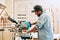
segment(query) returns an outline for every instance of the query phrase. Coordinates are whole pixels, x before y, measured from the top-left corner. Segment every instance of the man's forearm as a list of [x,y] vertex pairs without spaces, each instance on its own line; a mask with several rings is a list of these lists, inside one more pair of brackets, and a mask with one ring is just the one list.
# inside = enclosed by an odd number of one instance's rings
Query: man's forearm
[[31,25],[35,25],[37,22],[33,23],[31,23]]
[[28,30],[28,32],[36,32],[37,28],[36,30],[36,27],[31,28],[33,29]]

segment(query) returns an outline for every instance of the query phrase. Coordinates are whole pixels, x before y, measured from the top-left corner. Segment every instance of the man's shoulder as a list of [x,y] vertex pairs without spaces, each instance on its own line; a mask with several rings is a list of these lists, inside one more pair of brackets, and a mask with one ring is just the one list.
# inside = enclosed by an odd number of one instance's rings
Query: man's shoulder
[[49,13],[45,12],[43,12],[39,18],[39,19],[42,18],[43,19],[50,18]]
[[45,12],[43,12],[43,16],[49,16],[49,13]]
[[49,15],[49,13],[45,12],[43,12],[40,17],[48,17]]

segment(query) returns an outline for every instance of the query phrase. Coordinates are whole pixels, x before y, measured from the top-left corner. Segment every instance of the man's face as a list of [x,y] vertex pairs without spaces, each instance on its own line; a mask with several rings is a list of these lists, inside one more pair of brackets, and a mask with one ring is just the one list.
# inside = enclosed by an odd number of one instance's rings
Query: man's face
[[39,9],[38,11],[35,11],[35,13],[37,16],[41,14],[42,13]]

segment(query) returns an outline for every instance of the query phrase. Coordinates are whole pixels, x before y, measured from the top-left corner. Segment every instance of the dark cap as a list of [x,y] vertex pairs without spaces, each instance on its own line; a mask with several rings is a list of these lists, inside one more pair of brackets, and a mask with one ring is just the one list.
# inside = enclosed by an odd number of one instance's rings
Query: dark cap
[[44,11],[42,9],[42,6],[38,5],[35,5],[34,8],[35,9],[31,12],[39,11],[38,10]]

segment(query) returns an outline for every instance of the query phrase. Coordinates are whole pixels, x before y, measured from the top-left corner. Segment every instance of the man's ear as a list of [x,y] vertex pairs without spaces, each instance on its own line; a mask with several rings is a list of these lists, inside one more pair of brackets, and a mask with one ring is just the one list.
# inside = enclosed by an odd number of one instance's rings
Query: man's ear
[[43,13],[40,11],[39,9],[40,13]]

